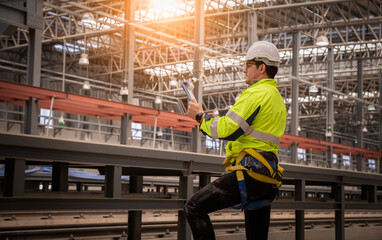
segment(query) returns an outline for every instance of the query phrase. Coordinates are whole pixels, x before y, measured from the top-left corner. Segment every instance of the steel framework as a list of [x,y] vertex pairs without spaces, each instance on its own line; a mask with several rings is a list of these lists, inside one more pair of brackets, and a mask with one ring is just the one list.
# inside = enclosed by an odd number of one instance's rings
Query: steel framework
[[[3,29],[0,39],[0,68],[5,80],[27,83],[28,75],[28,45],[31,40],[31,30],[41,19],[41,58],[34,61],[41,67],[41,86],[80,94],[83,81],[89,81],[92,87],[90,96],[117,101],[124,101],[120,94],[121,87],[129,87],[131,103],[182,113],[187,109],[187,102],[179,83],[183,81],[201,82],[203,107],[208,111],[219,110],[222,115],[233,104],[237,95],[245,88],[242,62],[247,48],[256,40],[272,41],[279,49],[283,60],[278,73],[279,89],[285,100],[288,109],[292,109],[292,102],[298,103],[288,119],[288,125],[302,130],[296,132],[288,126],[287,133],[327,140],[328,132],[333,134],[330,141],[377,150],[381,150],[381,99],[380,89],[382,78],[381,70],[382,46],[382,3],[377,0],[284,1],[280,0],[165,0],[159,6],[158,1],[144,0],[128,1],[117,0],[79,1],[53,0],[37,1],[42,4],[41,16],[27,17],[25,21],[14,20],[7,11],[12,7],[27,12],[28,6],[1,2],[2,23]],[[330,41],[328,46],[316,46],[319,35],[326,35]],[[84,67],[78,63],[82,53],[88,53],[90,64]],[[204,5],[203,14],[196,14],[196,2]],[[320,90],[315,94],[309,90],[311,85],[316,85]],[[155,105],[154,100],[158,96],[163,100],[160,106]],[[93,21],[84,21],[84,15],[93,16]],[[203,24],[202,36],[198,35],[199,23]],[[299,44],[294,43],[293,34],[298,34]],[[294,76],[299,84],[291,84]],[[300,56],[293,62],[293,55]],[[169,84],[174,79],[177,84]],[[293,67],[298,74],[293,74]]]

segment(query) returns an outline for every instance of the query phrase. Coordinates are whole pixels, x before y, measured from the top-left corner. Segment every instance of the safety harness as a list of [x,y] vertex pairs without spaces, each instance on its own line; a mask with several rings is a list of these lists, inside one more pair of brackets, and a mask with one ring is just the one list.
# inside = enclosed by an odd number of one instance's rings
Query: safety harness
[[[244,149],[236,158],[232,157],[228,157],[224,160],[223,165],[227,168],[224,170],[228,173],[236,172],[237,179],[242,203],[237,207],[232,208],[244,210],[257,209],[270,205],[274,200],[264,200],[248,201],[247,196],[247,190],[245,182],[244,174],[244,170],[249,176],[258,181],[271,184],[275,187],[280,188],[282,182],[276,179],[282,179],[282,175],[285,170],[279,166],[279,164],[276,165],[271,162],[269,162],[260,154],[256,150],[252,149]],[[267,176],[250,170],[244,167],[246,164],[244,157],[248,154],[261,163],[269,170],[270,176]],[[273,167],[270,166],[273,165]]]

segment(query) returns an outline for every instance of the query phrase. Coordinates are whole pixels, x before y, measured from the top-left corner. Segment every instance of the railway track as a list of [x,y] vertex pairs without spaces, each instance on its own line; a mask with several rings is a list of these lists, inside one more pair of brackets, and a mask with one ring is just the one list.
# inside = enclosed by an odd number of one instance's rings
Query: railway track
[[[2,213],[0,216],[0,239],[16,240],[21,239],[50,239],[54,240],[63,239],[125,239],[127,228],[127,211],[103,213],[95,212],[61,212],[39,213]],[[177,213],[168,211],[154,212],[143,212],[142,229],[142,239],[176,238],[177,227]],[[240,232],[244,233],[244,224],[242,212],[224,211],[210,214],[217,235],[222,234],[236,233]],[[373,226],[382,226],[382,212],[372,212],[361,211],[357,212],[349,212],[345,214],[345,227],[358,226],[362,227]],[[305,219],[305,229],[326,228],[334,228],[334,212],[327,211],[325,212],[307,212]],[[284,231],[293,230],[294,226],[294,214],[290,211],[278,211],[272,213],[270,231],[275,230]]]

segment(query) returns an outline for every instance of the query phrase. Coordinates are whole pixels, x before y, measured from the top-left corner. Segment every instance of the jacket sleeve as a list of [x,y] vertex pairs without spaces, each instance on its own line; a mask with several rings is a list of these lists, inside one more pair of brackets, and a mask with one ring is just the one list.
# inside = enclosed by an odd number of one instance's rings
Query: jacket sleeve
[[256,103],[256,99],[253,94],[249,96],[240,96],[237,100],[233,107],[229,109],[229,110],[225,116],[215,118],[209,115],[207,115],[200,125],[200,129],[204,134],[209,136],[214,139],[222,139],[232,141],[234,141],[244,134],[249,127],[260,110],[261,106]]

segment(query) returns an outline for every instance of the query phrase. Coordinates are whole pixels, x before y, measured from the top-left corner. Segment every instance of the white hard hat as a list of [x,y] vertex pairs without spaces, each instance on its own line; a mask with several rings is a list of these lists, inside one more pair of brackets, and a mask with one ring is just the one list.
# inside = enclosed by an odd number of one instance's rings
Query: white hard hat
[[246,56],[246,61],[253,60],[258,61],[262,61],[268,66],[274,66],[278,67],[280,63],[280,57],[279,52],[276,46],[273,44],[269,42],[263,41],[258,41],[254,43],[253,43],[251,47],[248,50]]

